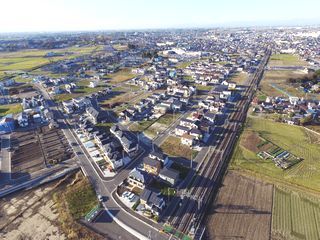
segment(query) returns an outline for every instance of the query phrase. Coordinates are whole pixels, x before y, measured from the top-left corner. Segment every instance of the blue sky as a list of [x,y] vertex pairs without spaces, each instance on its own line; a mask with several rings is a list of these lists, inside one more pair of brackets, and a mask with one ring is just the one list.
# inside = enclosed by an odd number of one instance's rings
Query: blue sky
[[56,31],[103,30],[131,29],[197,27],[234,26],[255,26],[299,24],[320,24],[320,13],[319,15],[320,4],[320,0],[252,0],[1,0],[0,28],[0,32]]

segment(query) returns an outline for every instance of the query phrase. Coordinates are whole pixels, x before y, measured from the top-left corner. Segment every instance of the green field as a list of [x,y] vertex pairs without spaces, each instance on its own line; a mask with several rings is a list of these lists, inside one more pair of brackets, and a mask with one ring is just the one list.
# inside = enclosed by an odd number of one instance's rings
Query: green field
[[22,107],[20,103],[16,104],[2,105],[0,107],[0,117],[4,116],[8,114],[14,114],[18,113],[22,111]]
[[[245,129],[235,150],[230,167],[231,169],[235,169],[260,177],[266,177],[274,182],[289,183],[299,187],[307,188],[310,190],[320,191],[320,148],[319,144],[315,144],[310,139],[310,133],[307,133],[303,128],[276,122],[262,118],[253,117],[249,117]],[[275,166],[272,161],[260,159],[254,152],[244,147],[245,143],[245,132],[252,131],[257,133],[264,138],[272,142],[282,148],[290,152],[296,156],[303,158],[303,161],[286,170],[283,170]]]
[[320,238],[320,201],[313,198],[309,197],[304,193],[291,192],[286,189],[280,189],[276,187],[274,191],[273,205],[272,224],[272,239],[297,239],[312,240]]
[[[0,77],[3,77],[6,71],[29,71],[46,64],[56,61],[65,59],[69,59],[88,54],[97,51],[101,50],[103,48],[100,46],[88,46],[86,47],[72,47],[63,49],[43,50],[26,50],[14,52],[6,53],[0,53]],[[48,52],[67,53],[66,55],[47,58],[45,56]]]
[[290,54],[273,54],[270,58],[268,66],[303,66],[307,65],[307,63],[299,58],[298,56]]

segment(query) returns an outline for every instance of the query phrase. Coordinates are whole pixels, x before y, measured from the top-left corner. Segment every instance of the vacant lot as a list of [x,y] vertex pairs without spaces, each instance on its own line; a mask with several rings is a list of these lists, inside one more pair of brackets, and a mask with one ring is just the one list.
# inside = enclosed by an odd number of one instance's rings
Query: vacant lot
[[320,203],[319,199],[315,199],[305,194],[289,191],[287,189],[283,189],[275,188],[274,195],[273,209],[272,224],[272,239],[300,239],[311,240],[320,238],[320,231],[319,227],[320,221]]
[[253,179],[241,176],[233,172],[228,172],[223,182],[223,187],[220,188],[218,195],[209,213],[206,224],[208,237],[207,239],[246,239],[265,240],[270,239],[272,204],[272,194],[273,186]]
[[286,81],[290,78],[298,78],[303,76],[304,74],[300,72],[295,71],[281,70],[277,71],[271,70],[270,71],[266,71],[260,85],[261,90],[265,95],[270,96],[275,96],[273,97],[280,96],[287,97],[291,95],[295,96],[304,97],[305,95],[304,93],[293,86]]
[[78,185],[82,185],[84,179],[80,172],[77,174],[71,175],[33,190],[23,191],[0,200],[0,212],[1,216],[0,221],[0,239],[8,240],[31,239],[40,240],[47,239],[56,240],[73,239],[71,240],[79,239],[84,240],[95,239],[99,240],[103,238],[92,232],[75,221],[70,218],[67,219],[62,217],[70,214],[66,207],[62,208],[57,199],[61,199],[62,194],[70,189],[77,188]]
[[131,79],[135,77],[136,75],[131,72],[131,69],[126,69],[128,68],[124,69],[123,69],[113,74],[109,74],[107,77],[109,80],[110,78],[110,83],[120,83]]
[[2,105],[0,107],[0,117],[3,116],[7,115],[8,114],[13,114],[18,113],[22,111],[22,106],[19,102],[18,104],[14,104]]
[[269,66],[302,66],[306,65],[306,62],[305,62],[298,57],[298,56],[290,54],[275,54],[273,55],[272,55],[269,62]]
[[[320,191],[320,182],[319,178],[320,172],[320,163],[319,159],[320,153],[320,146],[314,142],[310,136],[311,133],[307,133],[303,128],[275,122],[270,120],[254,117],[249,117],[244,132],[240,137],[240,141],[236,149],[232,159],[231,168],[235,169],[244,170],[245,172],[254,174],[262,177],[266,176],[274,181],[293,184],[297,186],[302,186],[312,190]],[[274,165],[272,161],[260,159],[245,142],[248,137],[248,133],[256,132],[264,138],[272,142],[282,148],[287,150],[296,156],[303,158],[303,161],[286,170],[282,170]]]
[[246,85],[248,78],[249,74],[248,76],[248,73],[244,72],[238,72],[240,73],[236,73],[231,79],[231,81],[232,81],[239,85]]
[[160,146],[163,151],[164,152],[169,155],[175,157],[182,157],[188,159],[195,158],[198,152],[191,149],[187,146],[182,144],[180,138],[172,136],[170,136],[163,142],[164,143]]

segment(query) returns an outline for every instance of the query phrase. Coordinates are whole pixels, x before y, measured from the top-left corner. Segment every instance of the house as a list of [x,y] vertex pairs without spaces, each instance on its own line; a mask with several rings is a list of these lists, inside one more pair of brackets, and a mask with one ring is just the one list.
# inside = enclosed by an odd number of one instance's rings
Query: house
[[69,100],[71,101],[66,101],[62,102],[63,107],[64,111],[68,114],[70,114],[74,112],[74,106],[73,101]]
[[128,179],[127,179],[129,184],[135,187],[137,187],[141,189],[143,189],[151,182],[152,178],[153,177],[146,172],[135,168],[129,173]]
[[211,112],[207,112],[206,114],[205,112],[204,119],[205,119],[209,121],[210,123],[214,123],[216,118],[216,114],[215,114]]
[[179,172],[175,170],[170,168],[165,167],[160,171],[159,176],[160,178],[171,185],[172,186],[174,186],[177,182],[179,179]]
[[165,201],[160,192],[156,190],[149,188],[144,188],[140,196],[140,203],[145,206],[145,209],[150,211],[155,215],[159,216],[164,208],[165,208]]
[[99,111],[93,107],[87,107],[86,110],[86,114],[89,118],[90,121],[94,124],[96,124],[104,121],[105,119],[101,111]]
[[170,161],[167,155],[159,151],[153,151],[149,153],[149,157],[152,159],[155,159],[161,162],[163,166],[166,166],[169,162]]
[[143,167],[145,171],[154,175],[158,175],[160,171],[161,167],[161,162],[156,159],[153,159],[149,157],[145,157],[143,160]]
[[164,114],[168,112],[169,108],[168,106],[162,104],[158,104],[154,106],[154,111],[155,113],[159,113]]
[[89,86],[89,88],[95,88],[97,86],[97,82],[94,81],[90,81]]
[[181,136],[188,133],[190,129],[189,128],[184,126],[178,125],[178,127],[177,125],[175,129],[175,133],[177,136]]
[[191,147],[195,144],[196,138],[197,137],[187,134],[183,134],[185,135],[182,135],[181,139],[181,143],[190,147]]
[[190,135],[195,137],[197,141],[198,140],[201,140],[203,136],[202,132],[198,129],[192,129],[189,133]]
[[14,120],[12,114],[9,114],[1,118],[0,119],[0,133],[7,133],[12,132],[15,128]]
[[27,127],[29,124],[28,117],[27,113],[23,112],[22,112],[18,115],[17,120],[20,127]]
[[198,128],[197,121],[191,120],[192,119],[182,118],[180,121],[180,125],[186,127],[190,129],[194,128]]
[[176,100],[172,103],[172,107],[173,111],[181,111],[183,108],[183,104],[180,100]]
[[210,133],[211,131],[211,125],[206,122],[202,121],[204,122],[201,122],[199,128],[202,132],[206,133]]
[[131,138],[128,135],[124,134],[120,129],[119,134],[116,134],[117,137],[120,141],[125,151],[129,154],[134,152],[138,149],[138,145],[136,141]]

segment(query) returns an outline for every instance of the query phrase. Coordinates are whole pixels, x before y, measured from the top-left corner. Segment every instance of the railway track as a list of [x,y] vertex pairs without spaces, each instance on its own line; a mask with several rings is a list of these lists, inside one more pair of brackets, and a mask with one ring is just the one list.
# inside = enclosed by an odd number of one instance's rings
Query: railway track
[[259,84],[264,72],[264,68],[268,61],[270,56],[270,52],[268,49],[264,58],[261,62],[259,67],[251,79],[249,86],[245,91],[241,100],[236,105],[237,110],[230,115],[217,144],[214,148],[209,150],[209,152],[204,160],[206,164],[201,163],[202,167],[196,176],[189,191],[183,198],[180,207],[174,217],[169,218],[168,223],[177,230],[183,233],[193,235],[201,222],[205,214],[205,210],[213,195],[217,183],[227,165],[228,159],[234,147],[241,126],[245,120],[246,116],[248,110],[256,89]]

